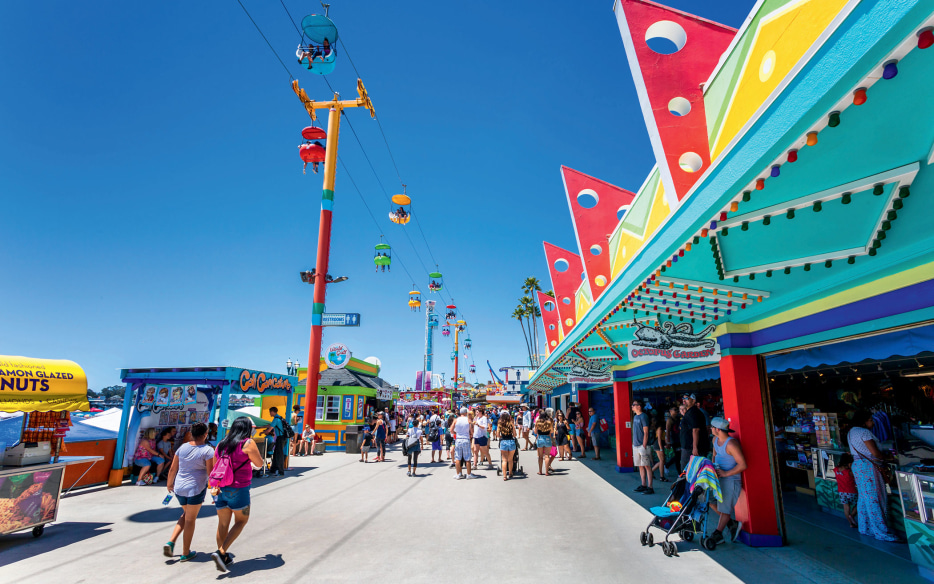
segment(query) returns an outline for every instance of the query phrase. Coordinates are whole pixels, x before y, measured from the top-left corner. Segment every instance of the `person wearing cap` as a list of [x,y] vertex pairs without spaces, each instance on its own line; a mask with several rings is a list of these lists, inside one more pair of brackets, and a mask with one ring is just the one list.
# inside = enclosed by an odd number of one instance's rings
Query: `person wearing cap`
[[723,530],[730,526],[730,542],[735,541],[741,531],[742,523],[733,521],[734,508],[739,498],[742,488],[741,474],[747,467],[744,455],[739,440],[729,435],[735,431],[730,428],[730,422],[722,417],[716,417],[711,420],[711,427],[714,435],[713,448],[714,453],[713,460],[719,478],[723,498],[722,502],[713,501],[710,505],[720,516],[717,528],[712,535],[715,542],[725,541]]
[[649,448],[650,438],[650,418],[643,410],[643,402],[637,399],[632,402],[631,408],[633,412],[632,425],[633,465],[639,469],[641,484],[634,491],[646,494],[654,494],[653,484],[652,459]]
[[710,443],[706,418],[697,405],[695,394],[685,394],[681,397],[685,409],[684,417],[681,422],[680,440],[681,444],[681,468],[687,468],[691,456],[708,456],[710,449]]
[[[456,473],[453,478],[458,479],[474,479],[479,477],[471,473],[471,437],[473,424],[468,416],[468,408],[462,407],[460,410],[460,415],[454,422],[452,429],[455,440],[455,459]],[[461,473],[462,464],[466,464],[466,475]]]

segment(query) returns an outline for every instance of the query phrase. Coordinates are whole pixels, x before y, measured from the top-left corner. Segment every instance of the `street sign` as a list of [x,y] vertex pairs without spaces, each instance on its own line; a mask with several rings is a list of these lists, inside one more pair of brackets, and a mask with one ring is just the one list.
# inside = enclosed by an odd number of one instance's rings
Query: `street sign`
[[360,326],[360,313],[326,313],[322,315],[322,326]]

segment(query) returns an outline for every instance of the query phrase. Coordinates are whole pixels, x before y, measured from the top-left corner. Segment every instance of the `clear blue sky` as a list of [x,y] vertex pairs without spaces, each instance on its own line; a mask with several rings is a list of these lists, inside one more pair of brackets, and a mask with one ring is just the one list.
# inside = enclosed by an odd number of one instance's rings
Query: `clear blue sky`
[[[0,2],[0,188],[3,218],[0,229],[0,353],[75,360],[86,369],[92,389],[118,383],[121,367],[225,365],[284,372],[287,357],[306,363],[312,290],[297,273],[314,266],[322,175],[302,174],[297,149],[307,116],[289,86],[289,78],[236,2]],[[468,321],[478,370],[524,362],[525,349],[517,322],[510,319],[523,277],[535,275],[550,289],[541,241],[576,249],[559,171],[561,163],[634,191],[654,164],[610,1],[550,2],[334,2],[330,14],[370,93],[448,289]],[[337,177],[331,272],[351,278],[330,291],[327,310],[362,312],[360,329],[325,329],[325,342],[345,342],[357,357],[379,356],[387,381],[412,385],[423,358],[424,314],[411,314],[405,302],[413,283],[396,261],[391,274],[374,274],[373,247],[383,232],[424,293],[432,261],[416,227],[391,225],[383,192],[345,122],[339,153],[380,223],[374,226],[343,168]],[[329,97],[323,78],[299,68],[293,57],[298,37],[280,3],[271,0],[243,2],[311,98]],[[389,194],[401,189],[376,124],[361,110],[347,113]],[[754,1],[669,0],[668,4],[738,28]],[[355,97],[355,74],[342,52],[329,82],[346,97]],[[435,370],[452,375],[451,342],[437,335]],[[321,10],[317,2],[285,1],[295,18]],[[406,229],[417,246],[421,263],[403,233]]]

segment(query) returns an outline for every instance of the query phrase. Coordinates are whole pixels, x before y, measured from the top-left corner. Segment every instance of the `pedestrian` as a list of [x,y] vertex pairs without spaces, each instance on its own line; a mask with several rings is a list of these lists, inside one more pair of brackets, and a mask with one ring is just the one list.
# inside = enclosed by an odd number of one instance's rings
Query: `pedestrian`
[[695,394],[686,393],[681,397],[685,410],[681,423],[680,441],[681,445],[681,468],[687,468],[691,456],[708,456],[710,449],[710,443],[705,416],[697,405]]
[[363,436],[361,442],[361,456],[360,461],[366,463],[368,462],[368,454],[373,444],[374,440],[373,434],[368,424],[363,428]]
[[445,424],[445,442],[448,458],[451,462],[450,466],[452,469],[455,465],[454,458],[455,460],[455,450],[454,452],[455,442],[453,432],[453,426],[457,417],[452,410],[448,412]]
[[192,440],[181,445],[175,454],[168,474],[167,491],[175,496],[182,508],[182,514],[174,527],[170,538],[163,548],[163,552],[166,557],[173,557],[175,545],[179,536],[183,534],[182,556],[178,559],[184,563],[194,558],[198,553],[191,551],[191,544],[199,511],[205,499],[208,475],[214,466],[214,448],[206,444],[208,429],[206,424],[199,422],[193,424],[190,431]]
[[578,404],[572,401],[568,405],[566,412],[566,416],[569,424],[569,428],[570,448],[572,453],[576,452],[583,455],[583,451],[578,452],[579,444],[577,440],[577,434],[578,430],[577,421],[578,415],[580,411]]
[[735,541],[741,531],[742,523],[733,520],[734,509],[742,490],[741,474],[747,467],[744,455],[739,440],[729,435],[734,432],[730,427],[729,421],[721,417],[716,417],[711,420],[711,427],[714,435],[713,448],[714,452],[713,461],[720,483],[722,498],[721,502],[712,501],[709,506],[720,515],[717,527],[712,536],[713,541],[717,543],[725,541],[723,534],[724,529],[730,528],[730,542]]
[[855,518],[857,514],[858,492],[854,475],[852,471],[852,466],[854,459],[850,453],[845,453],[840,456],[839,462],[834,470],[839,498],[843,506],[844,515],[852,528],[859,528]]
[[847,437],[850,453],[854,459],[852,470],[856,483],[858,495],[857,507],[859,532],[863,535],[871,536],[882,541],[899,541],[887,523],[888,507],[886,489],[886,483],[879,469],[889,456],[881,451],[871,430],[874,420],[869,410],[856,410],[852,420],[853,427],[849,430]]
[[632,402],[631,407],[634,414],[632,418],[632,429],[633,463],[639,470],[641,483],[634,491],[646,494],[654,494],[653,483],[653,475],[651,470],[652,462],[649,446],[650,442],[650,418],[643,410],[643,402],[637,399]]
[[[454,420],[452,428],[455,440],[454,452],[456,472],[454,479],[474,479],[479,477],[471,473],[471,462],[472,458],[470,444],[470,440],[472,429],[472,425],[468,415],[468,410],[465,406],[460,409],[460,416]],[[462,465],[466,465],[466,475],[461,474]]]
[[408,462],[408,467],[407,476],[414,477],[417,471],[417,463],[418,457],[421,451],[421,439],[423,434],[421,416],[415,424],[407,430],[406,441],[405,445]]
[[654,471],[658,468],[660,482],[669,482],[666,476],[665,434],[666,428],[665,413],[660,409],[653,417],[652,426],[650,433],[651,435],[652,448],[658,460],[652,467],[651,471],[654,478]]
[[269,413],[272,418],[271,424],[265,429],[264,433],[267,437],[272,439],[273,447],[272,463],[270,469],[273,476],[284,476],[285,466],[285,453],[288,446],[288,439],[285,434],[285,420],[278,413],[278,408],[274,406],[269,408]]
[[573,460],[570,450],[569,443],[569,426],[564,412],[558,411],[555,423],[555,444],[561,461],[569,460]]
[[504,481],[513,477],[517,455],[517,448],[516,427],[512,415],[505,411],[499,418],[499,434],[500,438],[499,447],[501,454],[501,468]]
[[431,463],[435,463],[435,456],[437,453],[437,462],[442,462],[442,452],[441,448],[442,432],[441,416],[434,412],[429,420],[428,429],[428,439],[431,444]]
[[596,415],[593,407],[589,407],[589,422],[587,431],[590,436],[594,451],[594,460],[600,460],[600,454],[599,445],[602,435],[602,431],[600,427],[600,422]]
[[521,416],[521,427],[522,437],[525,441],[524,449],[528,450],[534,450],[535,448],[530,441],[529,436],[532,424],[532,417],[527,404],[521,404],[520,408],[522,413]]
[[[141,468],[136,485],[141,486],[152,484],[156,482],[165,462],[165,460],[157,449],[156,444],[156,436],[157,432],[155,428],[149,428],[143,432],[134,455],[134,463]],[[151,474],[149,471],[155,465],[155,469]]]
[[493,407],[489,415],[490,422],[491,426],[490,435],[490,440],[498,440],[498,423],[500,415],[498,409],[495,407]]
[[174,445],[177,434],[177,428],[173,426],[164,428],[159,434],[156,444],[156,449],[167,463],[163,465],[162,472],[157,475],[154,482],[159,482],[168,473],[170,462],[174,456]]
[[579,447],[579,458],[586,458],[585,451],[585,423],[579,408],[577,407],[572,440],[576,442]]
[[489,439],[488,430],[490,422],[483,407],[477,408],[477,417],[474,423],[473,437],[474,441],[474,468],[478,469],[483,460],[487,460],[489,469],[493,468],[489,450]]
[[300,412],[300,406],[296,405],[294,406],[290,421],[294,435],[292,440],[291,451],[291,456],[302,456],[301,452],[303,449],[303,441],[302,437],[303,433],[303,418]]
[[[230,547],[241,533],[250,516],[250,491],[253,474],[251,464],[259,469],[265,464],[257,447],[251,438],[254,426],[248,418],[241,417],[234,420],[227,434],[217,447],[215,466],[221,465],[221,458],[232,472],[233,481],[230,485],[212,488],[212,495],[216,497],[215,506],[218,518],[218,528],[216,536],[217,550],[211,555],[219,572],[227,572],[232,559],[229,553]],[[231,518],[234,524],[231,528]]]
[[669,409],[669,415],[666,421],[666,464],[668,468],[675,465],[676,471],[676,477],[680,475],[682,470],[680,459],[680,426],[681,416],[679,412],[679,408],[672,405]]
[[554,426],[547,413],[542,412],[536,422],[536,444],[538,452],[538,459],[539,475],[548,475],[552,474],[551,464],[554,458],[551,454],[551,449],[553,445],[553,438]]
[[387,434],[387,424],[384,418],[384,413],[380,411],[374,424],[374,442],[376,449],[376,462],[380,462],[385,460],[385,446]]

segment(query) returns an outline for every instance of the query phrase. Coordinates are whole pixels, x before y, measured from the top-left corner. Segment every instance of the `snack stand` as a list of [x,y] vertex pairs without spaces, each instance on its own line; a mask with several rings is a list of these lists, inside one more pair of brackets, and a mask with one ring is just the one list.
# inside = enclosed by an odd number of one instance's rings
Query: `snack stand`
[[125,477],[133,472],[134,464],[133,456],[141,436],[149,428],[177,427],[180,441],[194,422],[218,422],[218,441],[222,440],[229,426],[228,407],[231,395],[243,394],[260,397],[280,396],[286,400],[286,412],[291,411],[292,395],[298,379],[292,376],[233,367],[182,367],[178,368],[145,368],[121,370],[121,379],[126,385],[113,465],[108,483],[111,487],[121,485]]
[[56,520],[64,481],[64,470],[67,465],[92,463],[104,458],[100,456],[62,456],[63,439],[71,424],[70,411],[89,411],[86,375],[76,363],[63,360],[49,360],[0,355],[0,412],[18,414],[5,419],[4,431],[0,436],[0,535],[31,529],[34,536],[38,537],[43,533],[45,525]]

